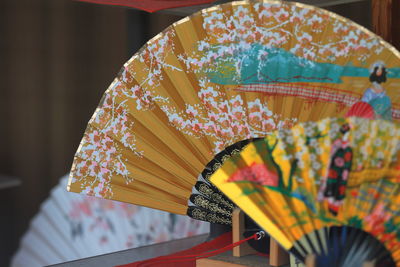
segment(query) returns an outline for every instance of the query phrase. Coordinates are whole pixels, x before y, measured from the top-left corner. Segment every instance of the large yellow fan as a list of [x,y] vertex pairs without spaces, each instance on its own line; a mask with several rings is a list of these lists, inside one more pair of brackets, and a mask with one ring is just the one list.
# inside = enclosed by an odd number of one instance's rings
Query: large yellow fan
[[[395,89],[400,80],[400,54],[378,37],[359,26],[332,13],[306,5],[276,1],[231,2],[230,3],[203,10],[174,24],[151,40],[125,64],[120,73],[108,89],[89,123],[74,160],[68,188],[72,191],[151,207],[210,221],[229,224],[233,206],[206,178],[214,170],[209,164],[217,166],[232,152],[240,150],[240,141],[266,135],[276,129],[289,128],[297,121],[315,120],[344,113],[360,100],[369,108],[373,116],[400,119],[398,94]],[[219,160],[211,161],[220,151]]]
[[377,266],[400,266],[400,125],[381,120],[369,120],[354,117],[346,119],[326,119],[297,125],[290,130],[277,131],[264,139],[254,141],[244,148],[241,153],[231,157],[211,176],[211,181],[249,216],[287,249],[303,260],[310,254],[316,254],[320,266],[360,266],[366,261],[376,261]]

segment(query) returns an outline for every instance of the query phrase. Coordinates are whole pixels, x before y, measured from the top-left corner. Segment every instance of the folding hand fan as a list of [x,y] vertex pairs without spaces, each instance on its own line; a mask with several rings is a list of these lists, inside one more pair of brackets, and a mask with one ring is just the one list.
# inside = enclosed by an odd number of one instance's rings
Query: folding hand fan
[[71,194],[65,190],[67,183],[67,176],[61,180],[59,185],[53,189],[50,198],[43,203],[40,213],[32,220],[30,228],[22,239],[20,248],[15,255],[12,261],[12,266],[44,266],[93,256],[180,238],[206,233],[210,230],[208,223],[190,219],[189,217],[166,213],[161,211],[118,202],[75,194]]
[[[240,141],[264,136],[276,129],[289,128],[297,121],[310,121],[343,114],[354,104],[358,107],[367,106],[372,115],[386,117],[391,108],[394,119],[400,119],[398,86],[400,81],[400,55],[395,49],[365,29],[332,13],[306,5],[276,1],[232,2],[204,10],[174,24],[150,41],[126,63],[107,91],[89,123],[74,160],[68,190],[150,207],[218,223],[229,224],[233,205],[204,177],[205,166],[221,151],[219,158],[224,159],[233,151],[240,150]],[[237,148],[223,152],[230,144]],[[369,97],[362,97],[364,90]]]
[[277,131],[263,139],[254,141],[244,148],[241,153],[231,157],[211,176],[211,181],[235,203],[284,247],[303,261],[308,254],[316,254],[318,266],[360,266],[367,261],[375,261],[376,266],[400,266],[400,217],[399,213],[400,189],[400,125],[382,120],[372,120],[353,117],[345,119],[326,119],[297,125],[290,130]]

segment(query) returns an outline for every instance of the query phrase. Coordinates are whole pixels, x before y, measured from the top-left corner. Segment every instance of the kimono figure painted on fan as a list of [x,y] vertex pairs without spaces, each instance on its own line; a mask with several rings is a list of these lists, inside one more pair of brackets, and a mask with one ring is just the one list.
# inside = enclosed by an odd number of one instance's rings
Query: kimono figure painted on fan
[[338,139],[333,142],[331,153],[331,157],[328,172],[324,180],[322,181],[318,196],[319,201],[327,200],[328,204],[328,208],[330,213],[336,216],[338,213],[340,206],[343,202],[345,195],[346,187],[351,167],[352,158],[353,152],[349,145],[349,141],[347,140],[346,135],[350,128],[348,124],[344,124],[340,130],[344,137]]
[[374,63],[370,69],[370,74],[369,78],[371,85],[364,93],[361,99],[361,102],[368,103],[373,109],[375,113],[375,118],[381,118],[387,120],[392,120],[391,106],[391,102],[390,98],[386,94],[386,92],[382,84],[387,81],[387,72],[384,62],[379,61]]

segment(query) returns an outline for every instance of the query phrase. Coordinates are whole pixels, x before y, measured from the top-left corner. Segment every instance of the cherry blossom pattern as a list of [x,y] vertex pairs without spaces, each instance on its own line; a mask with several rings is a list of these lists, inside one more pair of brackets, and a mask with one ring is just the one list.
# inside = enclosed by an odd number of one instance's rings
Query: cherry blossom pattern
[[[137,54],[138,60],[143,63],[145,63],[145,69],[143,70],[146,74],[144,80],[140,81],[139,86],[147,90],[151,90],[152,87],[158,86],[163,79],[163,69],[168,69],[180,72],[183,70],[180,67],[167,62],[166,58],[169,54],[174,53],[174,42],[173,37],[175,36],[175,32],[173,30],[171,26],[170,28],[155,37],[145,46],[141,52]],[[129,71],[137,78],[136,69],[130,67]],[[134,56],[131,60],[136,60]]]
[[[75,156],[75,162],[71,172],[71,177],[73,184],[78,178],[81,183],[82,193],[95,196],[109,198],[113,195],[111,184],[112,176],[117,175],[124,177],[126,183],[132,182],[132,176],[126,166],[126,160],[120,152],[121,148],[129,149],[132,153],[138,157],[142,157],[144,152],[137,149],[135,136],[132,131],[134,125],[133,121],[129,118],[128,110],[125,103],[116,103],[115,99],[122,94],[127,93],[122,88],[119,81],[115,81],[110,94],[106,94],[101,105],[97,110],[90,123],[85,133],[80,146]],[[92,179],[85,179],[90,176]]]
[[[211,71],[216,68],[223,70],[223,66],[215,66],[216,60],[222,58],[221,62],[235,60],[235,69],[239,82],[242,67],[249,57],[245,52],[250,50],[253,44],[260,44],[263,48],[258,53],[259,69],[261,70],[270,49],[279,48],[284,48],[297,56],[309,60],[335,63],[341,59],[348,58],[349,53],[353,55],[354,64],[361,63],[369,58],[372,52],[378,56],[383,50],[378,38],[370,36],[364,31],[358,27],[335,17],[330,16],[321,10],[301,7],[288,3],[255,3],[252,7],[244,5],[234,7],[232,13],[227,12],[223,13],[219,10],[212,11],[203,13],[203,27],[209,36],[198,42],[196,51],[186,57],[181,55],[181,59],[199,73]],[[331,25],[334,34],[320,38],[327,25]],[[293,42],[294,46],[287,48],[285,47]]]
[[[124,178],[126,183],[133,182],[132,175],[128,170],[126,166],[126,161],[120,152],[121,148],[129,149],[137,157],[142,157],[144,152],[137,149],[136,140],[134,133],[134,123],[130,114],[130,106],[139,111],[151,110],[154,106],[156,101],[165,103],[169,101],[164,97],[158,96],[154,96],[148,88],[149,86],[153,86],[162,79],[161,68],[166,66],[161,64],[162,60],[159,57],[165,57],[171,44],[169,31],[167,33],[145,49],[139,56],[140,61],[148,60],[153,63],[149,65],[147,78],[139,86],[134,79],[134,75],[129,71],[128,67],[124,67],[117,78],[106,92],[100,105],[89,124],[76,155],[74,165],[72,169],[71,182],[76,182],[77,176],[81,183],[82,193],[107,198],[111,198],[113,194],[111,186],[111,180],[114,175],[118,175]],[[91,176],[93,180],[85,178]]]
[[198,92],[198,96],[201,103],[193,105],[187,104],[185,111],[180,111],[175,108],[165,105],[160,107],[168,117],[171,124],[185,134],[196,137],[207,136],[213,141],[213,152],[218,153],[226,147],[238,141],[251,138],[264,136],[276,129],[289,128],[296,122],[296,119],[284,119],[271,111],[266,103],[257,98],[252,101],[245,101],[240,94],[231,96],[227,96],[219,86],[211,82],[206,78],[199,79],[200,90]]

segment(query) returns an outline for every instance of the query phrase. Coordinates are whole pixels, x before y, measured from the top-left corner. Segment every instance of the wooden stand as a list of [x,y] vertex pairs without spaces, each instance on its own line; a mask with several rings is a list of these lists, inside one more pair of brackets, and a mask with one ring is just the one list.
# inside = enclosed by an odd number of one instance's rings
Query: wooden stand
[[[288,264],[290,260],[289,255],[285,250],[281,248],[279,244],[274,240],[270,238],[270,255],[269,266],[280,266]],[[244,212],[239,209],[235,209],[232,216],[232,241],[237,242],[243,239],[243,234],[245,230],[244,216]],[[258,253],[246,243],[243,244],[238,246],[233,249],[233,256],[240,257],[252,254]]]
[[280,266],[288,264],[290,262],[290,258],[288,252],[281,247],[274,239],[271,239],[270,242],[270,265],[273,266]]
[[[234,243],[239,241],[243,239],[244,235],[243,234],[245,230],[244,214],[240,209],[236,209],[233,211],[232,218],[232,242]],[[234,257],[240,257],[248,255],[255,254],[256,252],[248,243],[244,243],[234,248],[233,247],[232,253]]]
[[[252,248],[248,243],[244,243],[232,249],[232,254],[226,253],[205,259],[200,259],[196,261],[196,267],[233,267],[256,266],[289,266],[289,260],[290,262],[289,254],[283,249],[279,245],[274,239],[270,239],[270,255],[269,260],[265,257],[256,255],[257,251]],[[234,243],[244,239],[245,225],[245,214],[239,209],[235,209],[232,216],[232,242]]]

